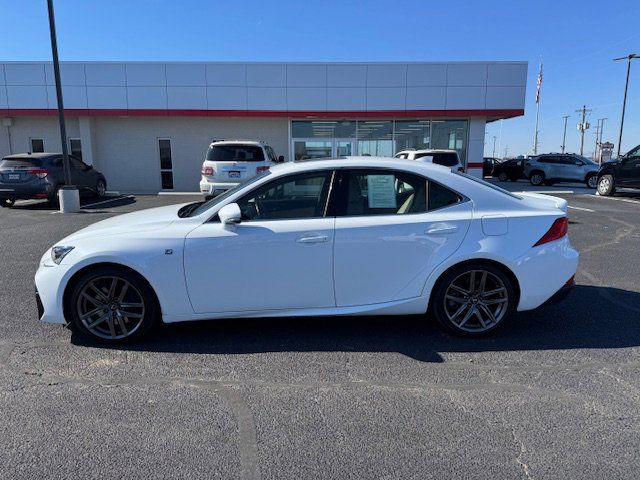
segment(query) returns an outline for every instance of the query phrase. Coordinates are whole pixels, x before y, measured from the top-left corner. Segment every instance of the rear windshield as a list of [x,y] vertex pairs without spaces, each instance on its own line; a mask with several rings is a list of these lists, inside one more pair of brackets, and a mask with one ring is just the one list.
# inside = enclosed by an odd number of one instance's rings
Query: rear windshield
[[210,146],[206,156],[206,160],[213,161],[246,161],[251,162],[264,161],[265,159],[262,147],[250,145],[217,145],[215,146]]
[[42,161],[39,159],[31,158],[19,159],[5,158],[0,161],[0,168],[25,169],[42,166]]
[[517,195],[504,189],[493,184],[483,180],[475,176],[466,173],[460,172],[455,172],[456,174],[466,178],[476,183],[478,183],[493,190],[504,194],[517,199],[522,200],[523,197]]
[[433,163],[445,166],[450,167],[454,166],[458,164],[458,156],[454,153],[433,153]]

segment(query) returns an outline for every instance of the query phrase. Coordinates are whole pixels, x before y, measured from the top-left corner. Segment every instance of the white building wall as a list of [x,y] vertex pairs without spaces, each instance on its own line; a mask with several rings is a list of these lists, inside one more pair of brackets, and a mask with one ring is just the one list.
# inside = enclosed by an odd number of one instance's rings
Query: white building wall
[[161,189],[158,138],[171,138],[174,185],[174,191],[197,191],[201,168],[207,148],[212,139],[233,138],[243,138],[264,140],[273,147],[277,154],[287,156],[288,121],[284,119],[205,118],[199,117],[96,117],[93,124],[95,157],[95,167],[102,172],[108,180],[109,186],[123,192],[146,193],[156,193]]
[[[475,117],[470,119],[469,124],[468,140],[467,159],[467,164],[471,166],[467,172],[481,176],[484,150],[486,119]],[[470,165],[475,165],[474,167]]]

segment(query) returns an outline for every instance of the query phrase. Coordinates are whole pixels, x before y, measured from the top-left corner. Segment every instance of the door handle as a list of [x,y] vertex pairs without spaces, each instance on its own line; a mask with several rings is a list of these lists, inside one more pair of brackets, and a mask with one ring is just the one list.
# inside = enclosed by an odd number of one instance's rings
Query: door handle
[[304,235],[300,237],[295,241],[298,243],[323,243],[328,241],[328,236],[326,235],[312,234],[308,235]]
[[427,229],[425,233],[429,235],[445,234],[449,234],[454,233],[458,230],[458,226],[447,224],[434,224]]

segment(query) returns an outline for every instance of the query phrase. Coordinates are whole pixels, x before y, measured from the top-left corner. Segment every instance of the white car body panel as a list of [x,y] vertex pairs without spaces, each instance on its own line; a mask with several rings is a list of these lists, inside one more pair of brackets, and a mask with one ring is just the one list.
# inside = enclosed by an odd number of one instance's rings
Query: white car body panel
[[[144,276],[157,294],[164,322],[237,317],[382,314],[414,314],[426,312],[432,288],[440,275],[449,268],[464,261],[479,259],[496,261],[508,268],[517,279],[520,295],[518,310],[533,309],[545,302],[576,273],[579,256],[567,237],[534,247],[556,219],[566,215],[566,200],[531,193],[517,198],[451,172],[445,168],[416,161],[369,157],[349,157],[341,159],[279,164],[270,173],[233,192],[196,217],[178,218],[179,205],[135,212],[96,223],[56,243],[76,247],[56,266],[46,251],[34,280],[44,307],[43,322],[64,323],[63,294],[70,278],[84,267],[104,262],[125,265]],[[282,176],[301,172],[363,167],[392,168],[422,175],[466,196],[465,202],[422,214],[259,221],[224,226],[218,222],[208,222],[220,208],[236,200],[253,189]],[[309,242],[296,242],[302,237],[315,238]]]

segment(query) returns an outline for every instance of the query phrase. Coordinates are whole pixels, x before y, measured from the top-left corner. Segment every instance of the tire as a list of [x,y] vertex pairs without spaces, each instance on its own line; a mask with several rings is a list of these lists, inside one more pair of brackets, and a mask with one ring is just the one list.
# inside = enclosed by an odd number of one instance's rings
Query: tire
[[96,184],[95,195],[96,198],[102,198],[105,196],[106,192],[106,183],[103,179],[99,179]]
[[88,337],[103,343],[114,344],[125,343],[141,338],[153,328],[161,313],[155,293],[146,280],[138,274],[124,268],[105,266],[88,271],[74,283],[67,309],[75,328]]
[[[490,264],[480,263],[468,263],[447,271],[438,281],[432,293],[430,309],[439,324],[447,331],[456,335],[474,337],[487,334],[502,326],[509,320],[516,306],[516,298],[515,287],[509,277],[500,269]],[[473,288],[469,287],[473,280]]]
[[55,186],[54,190],[50,196],[48,197],[48,201],[50,205],[55,207],[59,205],[59,194],[60,186]]
[[498,180],[501,182],[506,182],[508,180],[508,176],[505,172],[501,172],[498,176]]
[[8,199],[4,198],[6,199],[0,199],[0,206],[5,208],[9,208],[13,206],[15,204],[15,200],[13,199]]
[[589,174],[586,178],[585,182],[588,187],[594,189],[598,188],[598,181],[597,174],[593,173],[594,174]]
[[602,196],[612,196],[615,192],[615,186],[613,176],[608,174],[602,176],[598,179],[597,186],[597,193]]
[[543,172],[537,171],[533,171],[529,177],[529,178],[531,185],[535,186],[539,186],[543,184],[545,179],[545,176]]

